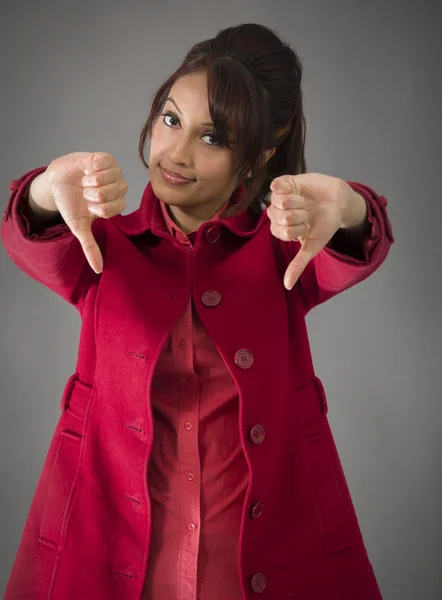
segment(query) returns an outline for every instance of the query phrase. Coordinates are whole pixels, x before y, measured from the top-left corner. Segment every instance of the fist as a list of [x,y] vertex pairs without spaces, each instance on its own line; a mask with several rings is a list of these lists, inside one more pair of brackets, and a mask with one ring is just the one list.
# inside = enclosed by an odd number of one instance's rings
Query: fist
[[298,240],[302,246],[295,257],[289,265],[284,276],[284,284],[287,289],[291,289],[309,263],[326,245],[343,223],[343,217],[353,200],[354,192],[346,182],[338,178],[318,173],[308,173],[296,175],[284,175],[274,179],[271,184],[271,202],[267,209],[267,213],[271,223],[271,231],[274,236],[284,241]]
[[75,152],[58,158],[51,162],[47,169],[46,174],[48,184],[58,210],[69,228],[80,243],[90,266],[97,274],[103,271],[103,259],[91,229],[93,220],[99,217],[106,218],[122,213],[126,206],[125,199],[128,187],[122,176],[122,170],[112,155],[102,152],[91,153],[83,152]]

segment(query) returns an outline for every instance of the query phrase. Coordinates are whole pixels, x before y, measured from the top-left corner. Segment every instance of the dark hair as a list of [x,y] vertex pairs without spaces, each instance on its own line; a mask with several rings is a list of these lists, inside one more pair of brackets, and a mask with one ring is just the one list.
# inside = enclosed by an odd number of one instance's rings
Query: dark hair
[[[228,130],[235,132],[237,159],[235,174],[239,183],[243,180],[247,190],[241,201],[227,209],[221,216],[226,217],[241,212],[245,207],[259,214],[268,203],[267,197],[272,179],[285,174],[298,174],[306,172],[306,162],[304,153],[306,128],[302,97],[301,81],[303,70],[302,63],[293,49],[270,29],[260,24],[246,23],[219,31],[216,37],[199,42],[190,49],[181,65],[161,86],[154,95],[150,113],[140,135],[139,154],[144,165],[149,168],[144,156],[144,147],[147,136],[151,136],[153,124],[160,113],[172,86],[181,76],[206,71],[208,83],[208,102],[216,136],[220,143],[229,147]],[[267,162],[263,165],[263,152],[276,147],[276,151]],[[245,176],[251,170],[250,180]]]

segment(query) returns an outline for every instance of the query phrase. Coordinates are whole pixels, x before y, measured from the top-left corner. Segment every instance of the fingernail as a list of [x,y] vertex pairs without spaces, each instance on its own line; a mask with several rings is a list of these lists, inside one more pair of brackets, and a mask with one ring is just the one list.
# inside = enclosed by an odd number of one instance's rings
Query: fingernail
[[91,213],[98,216],[102,216],[103,212],[101,208],[96,206],[89,206],[88,208]]
[[280,192],[288,191],[290,190],[290,186],[288,182],[286,181],[279,181],[275,183],[275,188],[274,186],[273,191]]
[[98,190],[94,189],[87,189],[84,193],[84,197],[91,200],[99,198],[98,197]]

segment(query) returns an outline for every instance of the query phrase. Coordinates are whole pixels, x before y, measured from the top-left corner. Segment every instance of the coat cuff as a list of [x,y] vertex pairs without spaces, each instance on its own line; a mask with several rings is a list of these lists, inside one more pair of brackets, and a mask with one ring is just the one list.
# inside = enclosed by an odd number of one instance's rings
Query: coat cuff
[[390,221],[386,209],[388,203],[386,198],[377,194],[373,189],[366,185],[355,182],[347,182],[351,187],[365,199],[367,208],[367,215],[369,226],[367,233],[357,248],[354,245],[346,247],[338,231],[337,235],[333,236],[325,247],[326,251],[345,262],[356,263],[366,263],[371,261],[373,253],[377,245],[387,237],[390,243],[394,243],[394,238]]
[[48,240],[70,231],[60,214],[51,224],[43,223],[36,223],[31,221],[29,213],[28,192],[33,180],[39,175],[47,169],[47,166],[37,168],[27,172],[21,177],[10,182],[9,187],[11,194],[2,221],[7,222],[10,218],[22,236],[29,240],[40,241]]

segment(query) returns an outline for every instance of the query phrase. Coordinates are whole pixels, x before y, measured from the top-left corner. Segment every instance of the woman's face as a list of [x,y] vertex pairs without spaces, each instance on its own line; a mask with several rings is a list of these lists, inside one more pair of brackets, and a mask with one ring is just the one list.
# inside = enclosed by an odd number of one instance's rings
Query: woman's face
[[[153,125],[149,161],[151,185],[156,196],[168,205],[175,221],[185,233],[196,230],[202,222],[209,220],[228,200],[239,183],[233,176],[235,164],[234,144],[233,149],[220,146],[214,132],[210,116],[207,93],[207,79],[206,72],[184,76],[173,85],[161,112]],[[162,175],[161,167],[177,173],[193,180],[182,185],[174,185],[167,182]],[[228,142],[234,142],[233,132]]]

